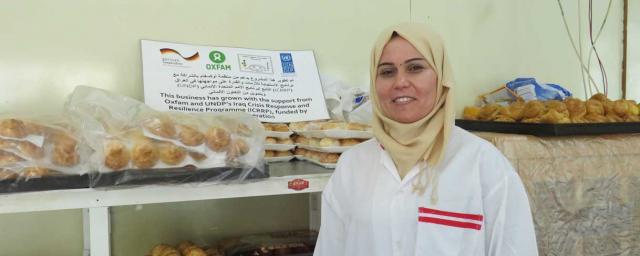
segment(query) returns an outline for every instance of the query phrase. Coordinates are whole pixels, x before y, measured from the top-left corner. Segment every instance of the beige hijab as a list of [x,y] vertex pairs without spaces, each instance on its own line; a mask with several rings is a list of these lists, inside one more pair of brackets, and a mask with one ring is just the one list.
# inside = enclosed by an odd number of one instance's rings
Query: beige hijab
[[[388,28],[381,33],[376,42],[372,51],[372,57],[370,73],[371,81],[371,97],[374,104],[373,132],[377,139],[389,153],[395,164],[399,174],[403,178],[415,164],[420,164],[422,170],[427,166],[436,166],[441,160],[454,123],[455,116],[452,96],[453,78],[452,73],[443,42],[438,34],[424,24],[412,23],[403,23]],[[412,44],[424,57],[437,74],[437,94],[434,109],[420,120],[413,123],[404,124],[390,119],[383,114],[376,92],[375,85],[377,69],[383,49],[395,33]],[[437,174],[433,174],[423,186],[417,190],[424,194],[425,186],[436,177],[434,188],[437,184]]]

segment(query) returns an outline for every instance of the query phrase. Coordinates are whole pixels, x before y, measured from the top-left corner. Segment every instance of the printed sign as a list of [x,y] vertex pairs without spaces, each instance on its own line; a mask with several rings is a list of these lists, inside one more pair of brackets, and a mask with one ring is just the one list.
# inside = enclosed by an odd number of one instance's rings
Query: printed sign
[[324,119],[329,119],[314,57],[313,51],[276,51],[220,47],[200,46],[143,40],[141,44],[142,52],[145,103],[155,109],[165,111],[198,112],[247,112],[266,122],[291,122]]

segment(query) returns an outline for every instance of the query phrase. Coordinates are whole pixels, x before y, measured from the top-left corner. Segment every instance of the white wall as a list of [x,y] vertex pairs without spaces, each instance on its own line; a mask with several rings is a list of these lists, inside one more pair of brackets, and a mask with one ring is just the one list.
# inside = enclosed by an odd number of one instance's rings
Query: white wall
[[634,0],[629,0],[628,12],[629,17],[627,31],[628,29],[628,34],[627,43],[628,47],[627,52],[627,98],[638,100],[640,100],[640,1]]
[[[426,21],[438,29],[444,38],[451,57],[457,83],[456,103],[459,114],[463,107],[474,103],[476,97],[517,77],[535,77],[540,82],[549,82],[559,84],[573,92],[576,97],[584,98],[584,92],[578,59],[573,51],[562,21],[557,1],[545,1],[503,0],[481,1],[457,0],[440,1],[434,0],[422,1],[412,0],[412,21]],[[595,44],[606,68],[609,84],[609,98],[616,99],[621,98],[622,27],[623,2],[614,0],[602,36]],[[576,41],[578,36],[578,12],[582,20],[582,40],[583,51],[587,53],[587,1],[582,1],[580,13],[578,10],[578,1],[562,1],[570,28]],[[594,22],[599,25],[604,15],[608,1],[594,1]],[[595,68],[596,61],[592,61],[592,74],[594,79],[599,82],[601,77]]]

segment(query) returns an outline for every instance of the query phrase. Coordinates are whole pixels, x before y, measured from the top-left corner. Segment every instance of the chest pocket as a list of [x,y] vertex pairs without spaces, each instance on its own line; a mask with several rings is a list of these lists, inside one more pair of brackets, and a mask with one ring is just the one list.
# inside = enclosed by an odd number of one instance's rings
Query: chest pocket
[[423,207],[419,207],[417,215],[417,228],[416,255],[483,255],[484,251],[484,229],[483,215],[475,213],[468,213],[457,211],[447,211],[440,209]]

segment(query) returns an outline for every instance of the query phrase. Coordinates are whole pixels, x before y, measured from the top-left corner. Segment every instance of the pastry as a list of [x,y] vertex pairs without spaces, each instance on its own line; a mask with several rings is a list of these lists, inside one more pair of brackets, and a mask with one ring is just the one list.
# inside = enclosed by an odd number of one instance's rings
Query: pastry
[[318,138],[308,138],[308,143],[309,141],[308,145],[311,146],[315,147],[319,147],[319,145],[320,139]]
[[511,104],[506,108],[508,111],[508,117],[509,117],[516,121],[520,121],[523,117],[524,110],[526,103],[522,101],[516,101]]
[[165,244],[158,244],[151,249],[150,256],[161,256],[162,252],[167,249],[171,247],[170,246]]
[[609,121],[604,115],[599,114],[589,113],[584,118],[590,122],[593,123],[605,123]]
[[236,138],[231,142],[228,153],[227,154],[227,159],[230,160],[237,160],[237,158],[244,155],[249,152],[250,149],[249,146],[245,140],[240,138]]
[[331,147],[340,146],[340,144],[339,140],[331,138],[323,138],[318,142],[318,146],[321,147]]
[[556,100],[549,100],[545,102],[546,109],[548,110],[552,109],[559,113],[563,115],[569,116],[569,112],[564,102]]
[[478,120],[480,111],[481,111],[481,108],[476,107],[472,106],[467,106],[469,107],[465,107],[463,111],[463,118],[467,120]]
[[181,252],[183,252],[189,247],[194,246],[194,243],[190,241],[186,240],[186,241],[181,242],[177,245],[177,249]]
[[346,129],[347,125],[345,122],[330,121],[330,122],[323,123],[320,128],[322,130],[331,130],[338,129],[342,130]]
[[45,126],[40,125],[32,122],[23,122],[25,131],[28,134],[40,135],[44,134],[45,130],[46,130]]
[[14,172],[10,170],[6,169],[0,169],[0,181],[4,180],[15,179],[18,177],[17,173]]
[[620,99],[622,100],[617,100],[613,102],[613,111],[617,116],[621,117],[625,117],[631,114],[630,112],[629,105],[626,100]]
[[200,132],[200,131],[193,127],[184,125],[178,125],[179,130],[178,135],[180,142],[187,146],[196,146],[201,145],[204,141],[205,137],[203,133]]
[[180,252],[183,254],[181,255],[184,256],[207,256],[204,250],[194,245],[189,246]]
[[44,157],[44,150],[40,147],[39,147],[32,143],[27,141],[17,141],[16,143],[19,151],[26,157],[33,159],[40,159]]
[[179,147],[172,143],[168,142],[160,142],[162,143],[157,143],[158,153],[160,160],[164,163],[168,165],[177,165],[181,163],[185,158],[187,153],[183,148]]
[[587,114],[586,103],[578,99],[572,98],[568,98],[564,101],[570,116],[570,117],[574,123],[575,121],[573,120],[580,120]]
[[271,150],[265,150],[265,154],[264,157],[275,157],[275,152]]
[[510,117],[505,115],[500,115],[500,114],[496,116],[496,118],[492,121],[499,122],[515,122],[516,120]]
[[353,146],[358,144],[362,142],[358,139],[340,139],[339,142],[339,146]]
[[223,255],[217,248],[213,247],[212,248],[208,248],[205,252],[207,256],[223,256]]
[[306,127],[309,122],[292,122],[294,123],[290,123],[289,126],[290,129],[296,131],[301,131],[305,130]]
[[278,124],[272,124],[273,126],[273,131],[282,132],[288,132],[290,131],[288,126],[286,124],[280,123],[276,123]]
[[147,118],[142,121],[142,125],[150,132],[155,135],[166,138],[174,138],[176,134],[175,123],[166,115],[157,115],[159,116],[154,116]]
[[549,123],[553,124],[562,123],[570,123],[570,118],[569,120],[568,111],[567,113],[563,113],[559,112],[555,109],[549,109],[547,113],[546,113],[540,117],[540,121],[543,123]]
[[269,123],[262,123],[263,127],[265,131],[273,131],[274,127]]
[[346,125],[346,129],[349,130],[363,131],[367,129],[367,126],[363,124],[351,122]]
[[294,155],[304,156],[305,155],[307,150],[302,148],[296,148],[294,152]]
[[246,124],[240,123],[236,126],[235,133],[242,136],[250,136],[252,135],[252,131]]
[[295,144],[308,145],[309,141],[307,137],[301,136],[298,136],[294,137],[294,140]]
[[104,143],[104,152],[105,158],[104,165],[109,168],[113,170],[119,170],[127,167],[130,160],[130,155],[129,151],[125,145],[121,142],[116,140],[109,140]]
[[50,170],[46,168],[38,167],[26,167],[21,170],[20,175],[20,176],[28,178],[37,178],[46,176],[50,174]]
[[637,106],[635,101],[633,100],[628,100],[626,101],[629,106],[629,111],[631,115],[633,115],[638,116],[640,113],[640,108]]
[[337,162],[339,158],[339,154],[335,153],[326,153],[321,156],[319,161],[323,163],[337,163]]
[[527,102],[524,107],[522,119],[532,119],[537,118],[541,116],[545,113],[546,113],[546,108],[545,104],[540,101],[536,100],[532,100],[532,101]]
[[51,136],[51,143],[53,143],[53,150],[51,154],[51,159],[53,163],[62,166],[73,166],[79,162],[79,156],[76,151],[77,141],[73,138],[63,133],[59,133]]
[[591,99],[585,102],[587,114],[598,115],[604,115],[605,112],[604,109],[603,103],[597,100]]
[[222,152],[227,148],[229,144],[231,139],[230,135],[227,131],[222,128],[218,127],[213,127],[208,129],[205,135],[207,146],[212,150],[216,152]]
[[18,162],[25,161],[22,158],[12,153],[2,150],[0,150],[0,166],[5,166],[14,164]]
[[276,151],[275,153],[275,157],[285,157],[294,155],[291,153],[293,152],[287,151]]
[[490,121],[491,121],[496,118],[500,110],[501,106],[497,104],[488,104],[481,108],[478,118],[479,120]]
[[292,140],[289,138],[278,138],[277,140],[277,144],[293,144],[293,140]]
[[265,140],[265,144],[277,144],[277,142],[276,138],[271,137],[267,137]]
[[602,102],[607,101],[608,99],[605,95],[601,93],[598,93],[593,95],[589,98],[595,100]]
[[0,122],[0,136],[15,138],[23,138],[27,136],[27,134],[25,126],[23,121],[16,119],[5,119],[1,121]]
[[158,151],[154,144],[150,139],[144,138],[140,138],[135,140],[134,145],[132,151],[132,157],[133,163],[136,167],[144,169],[154,167],[158,160]]

